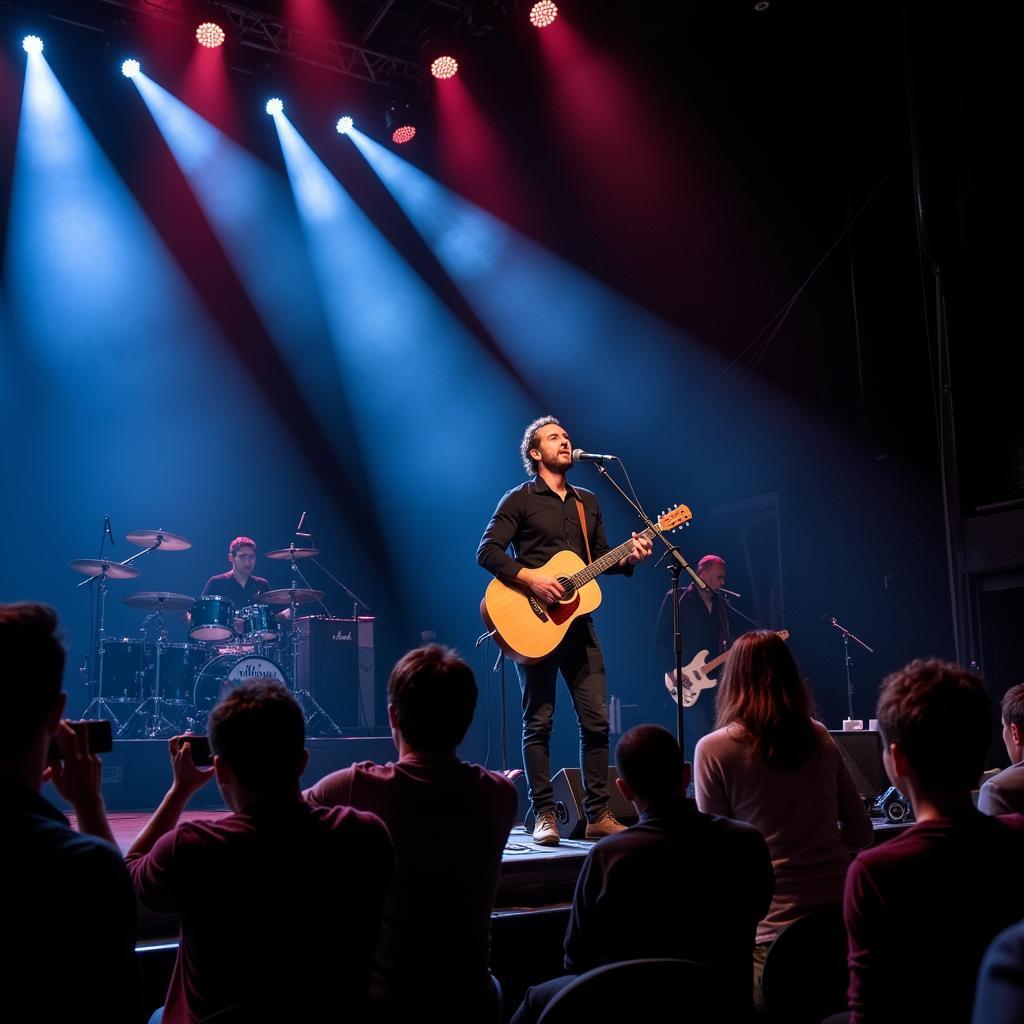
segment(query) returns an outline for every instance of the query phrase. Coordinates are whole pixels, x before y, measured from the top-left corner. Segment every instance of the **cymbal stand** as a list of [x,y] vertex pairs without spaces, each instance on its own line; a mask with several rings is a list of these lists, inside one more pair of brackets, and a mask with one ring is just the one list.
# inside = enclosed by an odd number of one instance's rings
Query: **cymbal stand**
[[298,568],[293,546],[290,560],[292,576],[291,588],[292,594],[289,606],[290,611],[291,667],[291,678],[294,694],[303,709],[307,733],[312,735],[314,722],[321,722],[319,735],[343,736],[342,730],[308,690],[298,690],[298,657],[302,636],[297,626],[296,605],[294,594],[301,574]]
[[[162,707],[166,702],[162,699],[161,684],[161,667],[162,649],[166,642],[167,636],[163,613],[163,599],[160,598],[156,614],[157,627],[156,654],[153,682],[153,695],[145,699],[133,712],[118,731],[119,736],[127,730],[129,724],[136,715],[143,719],[149,718],[148,724],[144,725],[143,734],[146,738],[156,738],[173,735],[178,731],[176,725],[162,714]],[[151,705],[151,710],[146,709]]]
[[94,643],[97,660],[97,670],[95,695],[83,713],[83,719],[88,719],[94,715],[98,719],[107,718],[119,732],[122,725],[103,695],[104,660],[105,648],[105,604],[107,592],[107,566],[103,565],[98,576],[88,577],[84,582],[89,583],[96,579],[100,581],[98,585],[98,602],[99,608]]

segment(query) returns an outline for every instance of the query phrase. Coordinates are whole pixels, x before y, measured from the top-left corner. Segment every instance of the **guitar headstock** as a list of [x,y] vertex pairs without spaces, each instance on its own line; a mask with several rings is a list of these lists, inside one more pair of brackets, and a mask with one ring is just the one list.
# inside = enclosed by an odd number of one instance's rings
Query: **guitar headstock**
[[662,513],[657,522],[658,528],[663,532],[669,532],[682,526],[689,522],[692,518],[692,513],[688,506],[680,504],[673,508]]

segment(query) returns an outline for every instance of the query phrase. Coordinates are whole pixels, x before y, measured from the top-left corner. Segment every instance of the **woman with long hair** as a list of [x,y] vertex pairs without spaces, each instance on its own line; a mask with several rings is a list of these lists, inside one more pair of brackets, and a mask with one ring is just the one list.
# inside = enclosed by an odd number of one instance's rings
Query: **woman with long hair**
[[813,718],[811,698],[786,643],[770,631],[757,631],[740,636],[730,651],[716,699],[716,730],[699,741],[695,753],[695,792],[701,811],[750,823],[762,833],[768,845],[776,876],[775,893],[767,916],[758,924],[755,951],[755,999],[760,1003],[760,970],[769,946],[784,927],[818,907],[841,904],[845,875],[853,852],[870,844],[873,834],[870,818],[834,741],[824,726]]

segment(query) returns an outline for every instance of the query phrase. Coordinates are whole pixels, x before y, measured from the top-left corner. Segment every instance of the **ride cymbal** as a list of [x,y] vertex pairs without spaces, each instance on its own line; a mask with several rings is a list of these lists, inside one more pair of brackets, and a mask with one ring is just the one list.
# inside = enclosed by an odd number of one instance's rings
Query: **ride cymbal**
[[127,534],[125,539],[129,542],[142,547],[153,548],[164,551],[183,551],[192,547],[192,542],[185,537],[160,529],[135,531]]
[[76,559],[68,562],[69,566],[75,571],[87,576],[99,576],[106,572],[106,578],[115,580],[135,578],[141,574],[140,570],[130,565],[124,565],[105,559]]
[[258,603],[289,606],[294,600],[295,605],[323,599],[324,594],[322,590],[284,588],[265,592],[256,599]]
[[319,549],[313,548],[296,547],[294,548],[287,548],[264,552],[264,557],[274,560],[289,560],[293,557],[299,559],[314,557],[319,554]]
[[188,595],[168,592],[139,592],[123,599],[123,603],[130,607],[148,610],[179,611],[189,609],[196,599]]

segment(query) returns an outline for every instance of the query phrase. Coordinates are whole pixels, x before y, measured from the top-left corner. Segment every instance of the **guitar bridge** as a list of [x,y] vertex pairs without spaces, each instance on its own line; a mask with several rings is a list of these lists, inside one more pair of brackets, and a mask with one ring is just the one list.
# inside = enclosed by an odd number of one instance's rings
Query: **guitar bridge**
[[530,606],[537,617],[542,621],[548,621],[548,616],[543,608],[533,595],[527,595]]

